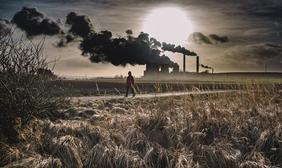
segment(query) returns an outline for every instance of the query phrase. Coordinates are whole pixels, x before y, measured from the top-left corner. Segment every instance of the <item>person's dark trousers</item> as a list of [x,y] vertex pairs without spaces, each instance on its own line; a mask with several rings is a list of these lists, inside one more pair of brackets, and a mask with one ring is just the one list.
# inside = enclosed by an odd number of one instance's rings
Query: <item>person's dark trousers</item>
[[130,88],[131,88],[131,93],[132,91],[133,96],[135,96],[135,91],[133,86],[129,85],[127,85],[126,90],[126,95],[124,96],[128,97],[128,93]]

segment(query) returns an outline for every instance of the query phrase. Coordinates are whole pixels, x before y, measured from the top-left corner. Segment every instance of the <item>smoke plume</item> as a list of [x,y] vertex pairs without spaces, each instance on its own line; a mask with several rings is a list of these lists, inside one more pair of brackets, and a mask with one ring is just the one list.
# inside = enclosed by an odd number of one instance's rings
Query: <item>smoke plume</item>
[[77,37],[86,38],[89,34],[94,33],[95,33],[93,24],[91,22],[90,18],[87,16],[83,15],[79,15],[75,12],[70,12],[66,17],[66,24],[71,26],[67,34],[61,37],[60,41],[56,44],[56,47],[61,47],[59,48],[66,47],[68,43],[73,42],[76,38]]
[[229,40],[227,36],[222,36],[214,34],[211,34],[207,36],[200,32],[195,32],[193,33],[189,36],[189,40],[194,43],[197,44],[206,44],[211,45],[223,43],[229,42]]
[[221,43],[225,43],[229,41],[228,37],[226,36],[220,36],[215,34],[210,34],[212,35],[209,35],[210,40],[211,38],[211,42],[212,40],[214,44]]
[[23,7],[21,11],[17,12],[14,16],[12,20],[12,22],[16,24],[18,27],[26,32],[28,36],[43,35],[55,35],[63,32],[59,25],[54,21],[49,18],[47,18],[44,14],[40,12],[35,8],[33,8]]
[[86,38],[89,34],[94,32],[94,27],[89,17],[84,15],[78,15],[78,14],[74,12],[71,12],[67,15],[66,20],[66,24],[72,25],[71,26],[69,32],[79,36],[83,38]]
[[82,55],[89,55],[91,61],[96,63],[103,62],[108,62],[114,65],[119,66],[119,65],[124,66],[128,64],[134,65],[139,64],[137,65],[153,64],[162,65],[166,65],[170,67],[178,67],[178,64],[171,61],[168,57],[164,55],[160,55],[161,53],[157,46],[161,46],[159,42],[153,38],[150,38],[148,34],[144,33],[140,33],[138,37],[122,38],[121,37],[115,38],[112,37],[112,33],[108,31],[103,31],[99,33],[93,33],[87,36],[82,42],[80,46],[81,50],[83,51]]
[[173,44],[171,44],[163,42],[162,45],[162,49],[165,51],[169,51],[175,53],[179,53],[189,56],[197,56],[197,54],[196,53],[186,49],[186,48],[180,46],[176,46]]
[[72,42],[76,39],[75,38],[73,35],[69,34],[66,34],[68,35],[64,35],[63,38],[62,36],[60,40],[55,46],[60,48],[65,47],[66,47],[68,43]]
[[[180,53],[191,56],[196,56],[197,54],[182,47],[173,44],[161,43],[156,39],[149,36],[149,34],[141,32],[136,38],[132,36],[133,32],[130,30],[126,31],[128,37],[113,37],[111,31],[103,31],[96,33],[89,17],[85,15],[80,15],[75,12],[70,12],[66,17],[66,24],[70,26],[68,31],[65,35],[58,24],[45,16],[35,8],[31,8],[23,7],[21,11],[17,12],[14,16],[12,20],[17,26],[26,32],[28,36],[32,36],[44,34],[49,35],[55,35],[61,33],[60,40],[56,45],[58,47],[64,47],[69,43],[73,41],[78,37],[82,38],[80,45],[81,50],[83,55],[89,56],[90,61],[96,63],[110,63],[116,66],[124,66],[128,64],[135,65],[143,65],[147,64],[164,65],[174,68],[179,68],[179,65],[170,60],[167,56],[161,54],[163,50]],[[0,23],[0,28],[3,27]]]

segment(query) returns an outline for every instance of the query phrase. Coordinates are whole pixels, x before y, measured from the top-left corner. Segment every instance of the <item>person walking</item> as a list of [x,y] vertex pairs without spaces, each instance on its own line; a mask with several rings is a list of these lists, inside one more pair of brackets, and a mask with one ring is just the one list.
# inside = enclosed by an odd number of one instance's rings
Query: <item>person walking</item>
[[133,78],[132,74],[130,70],[128,73],[128,76],[126,82],[126,93],[125,97],[129,97],[128,96],[129,89],[131,89],[133,96],[134,97],[135,97],[135,93],[134,82],[134,76]]

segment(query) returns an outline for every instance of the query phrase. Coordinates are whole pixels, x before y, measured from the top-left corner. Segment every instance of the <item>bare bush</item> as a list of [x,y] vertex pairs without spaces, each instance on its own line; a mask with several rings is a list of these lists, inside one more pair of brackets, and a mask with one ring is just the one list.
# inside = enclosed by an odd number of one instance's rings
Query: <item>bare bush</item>
[[44,116],[48,115],[47,111],[51,111],[55,107],[56,101],[50,92],[50,84],[47,82],[51,79],[45,75],[39,74],[40,70],[48,69],[48,63],[43,53],[44,39],[36,44],[23,37],[19,37],[11,32],[9,32],[0,36],[0,107],[1,111],[0,116],[0,129],[6,138],[7,137],[10,142],[17,141],[22,138],[17,131],[18,130],[35,116]]

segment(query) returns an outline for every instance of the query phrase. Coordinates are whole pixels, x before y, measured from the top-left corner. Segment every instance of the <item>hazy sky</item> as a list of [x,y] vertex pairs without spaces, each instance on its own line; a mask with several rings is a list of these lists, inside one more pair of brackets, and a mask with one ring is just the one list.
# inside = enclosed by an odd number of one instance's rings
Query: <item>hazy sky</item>
[[[184,37],[188,40],[182,45],[195,52],[200,56],[201,63],[214,67],[217,72],[228,71],[263,71],[265,62],[271,71],[282,71],[282,0],[170,0],[78,0],[0,0],[0,18],[4,19],[11,20],[15,13],[21,10],[22,6],[35,7],[41,12],[58,22],[65,23],[65,16],[72,11],[89,16],[94,26],[96,31],[107,30],[111,30],[115,36],[119,35],[124,36],[127,29],[132,29],[136,36],[143,28],[149,15],[154,11],[168,7],[178,8],[185,13],[190,24],[190,33],[196,32],[200,32],[205,35],[214,34],[222,36],[228,36],[229,42],[216,44],[200,44],[189,41],[189,33]],[[78,47],[79,43],[73,43],[67,47],[63,48],[57,48],[53,46],[58,40],[55,36],[47,37],[45,52],[50,59],[58,58],[55,69],[56,73],[69,76],[112,76],[121,74],[125,75],[129,69],[137,76],[141,76],[144,70],[144,66],[134,66],[118,67],[108,64],[94,64],[89,61],[87,57],[83,57]],[[177,54],[165,53],[174,61],[178,63],[182,68],[182,56]],[[176,15],[175,18],[159,18],[159,23],[170,25],[170,22],[179,19]],[[195,58],[187,58],[188,70],[192,71],[196,70],[194,66]],[[35,36],[35,40],[43,37]],[[174,32],[166,32],[173,35]]]

